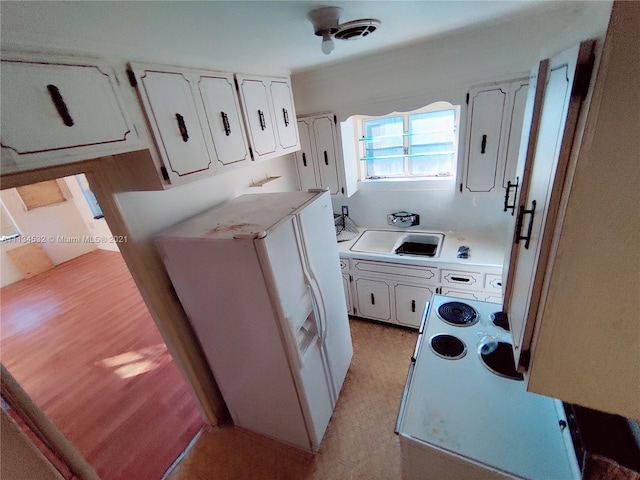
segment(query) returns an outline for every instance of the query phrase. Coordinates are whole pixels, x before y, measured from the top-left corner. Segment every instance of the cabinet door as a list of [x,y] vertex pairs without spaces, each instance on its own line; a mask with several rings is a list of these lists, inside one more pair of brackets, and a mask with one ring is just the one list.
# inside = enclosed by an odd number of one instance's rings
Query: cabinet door
[[434,293],[434,289],[427,287],[421,287],[399,284],[395,286],[396,319],[398,323],[407,326],[419,328],[421,323],[423,311],[426,303],[430,300]]
[[510,100],[508,116],[509,120],[507,127],[507,133],[505,139],[505,158],[502,176],[502,187],[506,189],[508,181],[515,182],[516,172],[523,128],[523,122],[525,109],[529,87],[529,79],[513,82],[510,86]]
[[390,290],[389,286],[386,282],[359,278],[355,280],[358,309],[358,315],[365,317],[389,322],[391,319],[391,311]]
[[269,105],[269,89],[268,82],[258,79],[254,79],[238,76],[240,93],[240,97],[243,107],[251,144],[253,148],[255,156],[262,157],[275,154],[277,146],[276,135],[272,118],[270,113],[271,109]]
[[470,91],[470,110],[469,114],[464,186],[467,192],[481,193],[494,192],[499,185],[497,174],[500,164],[500,147],[505,107],[507,100],[507,89],[499,86],[483,88]]
[[283,150],[297,149],[299,145],[295,111],[293,105],[293,98],[290,83],[284,80],[273,80],[270,85],[270,91],[272,96],[273,108],[273,118],[276,128],[280,145]]
[[[530,352],[538,306],[556,218],[572,140],[582,99],[579,94],[572,95],[574,79],[578,71],[580,85],[588,85],[591,69],[589,62],[593,45],[589,41],[583,43],[552,58],[548,63],[548,69],[540,68],[541,74],[545,75],[546,85],[541,103],[535,116],[540,118],[536,138],[532,140],[531,162],[525,169],[525,181],[528,185],[527,194],[519,198],[519,216],[514,236],[516,243],[512,247],[508,273],[502,276],[507,279],[505,305],[509,318],[513,339],[515,359],[526,369],[528,361],[526,352]],[[528,239],[518,238],[522,235],[526,236],[529,231]]]
[[1,87],[2,91],[2,146],[20,154],[26,154],[97,145],[122,145],[132,134],[117,97],[114,76],[110,69],[87,65],[61,65],[12,61],[2,61]]
[[351,301],[350,288],[350,284],[349,275],[347,274],[342,274],[343,286],[345,294],[345,298],[347,306],[347,310],[348,314],[352,314],[353,312],[353,306]]
[[140,92],[145,110],[156,139],[156,143],[171,176],[184,177],[198,172],[211,171],[216,169],[210,159],[191,86],[190,80],[187,74],[149,70],[138,71],[140,79]]
[[243,123],[241,117],[239,105],[235,91],[232,75],[222,74],[218,75],[203,73],[199,73],[196,82],[199,94],[204,106],[207,123],[207,129],[212,139],[215,157],[221,166],[226,166],[250,161],[250,157]]
[[331,194],[338,194],[340,191],[340,187],[338,165],[338,159],[339,151],[338,147],[336,126],[332,117],[328,116],[313,118],[312,122],[315,139],[315,147],[317,166],[320,176],[320,185],[324,188],[329,188]]
[[320,187],[315,170],[316,166],[314,160],[315,156],[312,127],[309,122],[303,120],[298,122],[298,129],[299,133],[301,150],[295,153],[297,171],[300,183],[301,191],[307,191],[308,189]]

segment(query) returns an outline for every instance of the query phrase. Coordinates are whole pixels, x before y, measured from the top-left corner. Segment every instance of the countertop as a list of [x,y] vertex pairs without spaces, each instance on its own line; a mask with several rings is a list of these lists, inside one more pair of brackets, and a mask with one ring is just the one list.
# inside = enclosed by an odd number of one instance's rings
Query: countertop
[[[358,227],[358,237],[349,241],[338,242],[340,256],[344,258],[356,258],[377,261],[383,261],[404,264],[432,266],[445,266],[441,264],[449,264],[501,268],[504,262],[507,240],[500,235],[490,233],[425,230],[381,228]],[[380,230],[399,231],[405,233],[437,233],[444,234],[444,239],[439,257],[411,256],[381,253],[356,252],[349,250],[365,230]],[[468,259],[457,258],[458,247],[463,245],[470,247]]]

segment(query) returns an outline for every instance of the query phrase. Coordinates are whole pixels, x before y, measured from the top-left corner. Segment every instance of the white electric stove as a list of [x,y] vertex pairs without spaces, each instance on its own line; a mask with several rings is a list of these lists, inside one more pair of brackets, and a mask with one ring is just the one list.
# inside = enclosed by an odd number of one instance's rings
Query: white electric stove
[[527,392],[522,376],[515,371],[507,322],[499,316],[500,304],[459,299],[435,295],[427,306],[405,388],[396,429],[400,437],[403,465],[403,480],[418,480],[501,479],[508,478],[542,480],[568,480],[581,478],[562,403],[558,400]]

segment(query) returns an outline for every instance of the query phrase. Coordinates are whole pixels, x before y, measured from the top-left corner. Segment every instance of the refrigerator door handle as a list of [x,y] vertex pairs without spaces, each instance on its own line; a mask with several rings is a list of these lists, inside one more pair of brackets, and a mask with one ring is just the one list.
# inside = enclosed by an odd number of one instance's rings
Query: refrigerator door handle
[[[295,334],[291,328],[283,328],[282,330],[287,338],[286,337],[286,341],[291,347],[289,349],[295,351],[295,355],[292,355],[293,359],[298,370],[302,369],[302,360],[300,348],[296,339]],[[292,318],[286,318],[288,324],[293,325]]]
[[309,269],[303,245],[303,240],[299,225],[299,221],[297,217],[294,217],[293,226],[298,251],[301,259],[302,269],[305,281],[310,289],[313,304],[317,314],[318,324],[318,335],[322,343],[326,338],[326,311],[321,293],[317,287],[317,283]]

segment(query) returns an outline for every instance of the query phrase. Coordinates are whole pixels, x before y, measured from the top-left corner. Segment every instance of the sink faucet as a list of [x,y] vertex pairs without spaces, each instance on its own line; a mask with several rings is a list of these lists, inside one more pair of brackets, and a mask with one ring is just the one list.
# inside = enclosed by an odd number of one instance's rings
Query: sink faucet
[[411,213],[404,211],[392,213],[387,214],[387,224],[400,227],[407,227],[417,225],[419,225],[419,214]]

